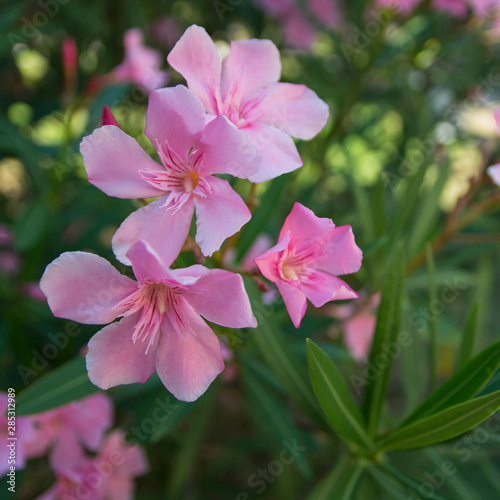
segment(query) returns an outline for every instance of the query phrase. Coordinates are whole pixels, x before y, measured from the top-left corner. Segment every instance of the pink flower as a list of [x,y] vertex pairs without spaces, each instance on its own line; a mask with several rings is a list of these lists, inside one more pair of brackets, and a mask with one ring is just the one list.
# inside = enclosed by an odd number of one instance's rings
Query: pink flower
[[386,8],[394,8],[399,10],[403,15],[407,15],[411,13],[414,9],[422,0],[377,0],[376,3],[378,6]]
[[455,17],[465,17],[468,12],[467,0],[433,0],[433,6],[437,9],[447,13]]
[[[32,418],[27,416],[17,416],[12,421],[12,415],[7,414],[9,401],[9,397],[8,393],[0,392],[0,436],[2,444],[0,450],[0,478],[9,471],[11,466],[14,466],[16,470],[20,470],[24,468],[27,459],[30,458],[26,448],[35,436],[34,422]],[[14,431],[10,425],[14,420]],[[9,437],[17,439],[10,441]],[[15,461],[10,463],[11,459]]]
[[276,283],[294,325],[298,328],[306,310],[306,298],[310,300],[316,308],[330,301],[356,298],[357,294],[343,281],[336,276],[358,271],[361,265],[362,253],[355,243],[351,226],[336,227],[330,219],[316,217],[313,212],[299,203],[295,203],[281,230],[277,244],[254,260],[265,277]]
[[134,482],[134,478],[146,474],[149,469],[147,460],[143,450],[139,445],[133,445],[125,443],[123,433],[116,429],[106,437],[95,460],[95,467],[100,473],[103,479],[102,484],[102,497],[106,500],[129,500],[133,498],[133,494],[135,487]]
[[142,88],[147,92],[163,87],[168,82],[168,77],[167,72],[160,70],[163,57],[160,52],[154,49],[145,46],[143,42],[143,35],[141,29],[133,28],[124,33],[124,46],[125,50],[124,61],[108,74],[105,78],[115,82],[130,82]]
[[[313,43],[316,33],[316,29],[308,21],[296,0],[257,0],[257,3],[270,15],[278,19],[282,24],[284,39],[287,46],[308,49]],[[326,27],[334,27],[340,23],[342,18],[336,1],[328,0],[309,0],[306,6],[312,15],[316,18],[317,22]]]
[[241,132],[224,117],[218,117],[205,126],[205,112],[202,104],[185,86],[172,87],[151,92],[146,118],[146,134],[156,148],[163,165],[151,159],[140,147],[136,141],[115,126],[103,126],[84,138],[80,147],[90,182],[109,195],[121,198],[162,197],[137,211],[126,219],[113,237],[113,249],[119,260],[129,265],[126,253],[137,240],[144,240],[157,251],[168,266],[177,257],[188,235],[194,210],[197,216],[196,240],[204,255],[209,256],[218,249],[224,240],[238,231],[252,217],[247,206],[226,180],[215,177],[214,174],[229,174],[245,178],[255,173],[260,165],[260,158]]
[[329,114],[328,106],[311,90],[305,86],[278,82],[281,72],[280,53],[272,41],[255,39],[232,42],[229,53],[222,63],[216,47],[204,28],[194,25],[187,29],[167,58],[170,65],[184,76],[189,87],[202,101],[209,116],[225,115],[240,129],[257,149],[263,159],[261,171],[249,173],[249,179],[253,182],[262,182],[298,168],[303,164],[291,136],[306,140],[311,139],[320,132],[327,122]]
[[369,297],[364,293],[357,302],[341,306],[334,306],[329,310],[332,316],[342,320],[342,327],[346,346],[356,359],[361,361],[367,358],[371,347],[376,324],[376,311],[380,302],[380,294],[377,293]]
[[41,287],[55,316],[89,324],[106,324],[121,316],[122,320],[112,323],[98,332],[88,344],[87,365],[90,381],[104,390],[120,384],[143,383],[156,371],[166,387],[178,400],[193,401],[203,394],[213,380],[224,368],[218,338],[200,316],[211,322],[232,328],[256,327],[256,322],[240,275],[222,270],[210,270],[198,264],[185,269],[169,270],[148,245],[140,241],[126,253],[138,282],[121,274],[104,259],[93,254],[81,252],[64,253],[48,266],[41,280]]
[[111,427],[113,418],[113,407],[110,399],[104,394],[94,394],[83,399],[45,412],[33,415],[32,418],[36,427],[35,437],[26,446],[26,452],[29,457],[37,457],[49,452],[51,465],[54,470],[59,471],[74,468],[83,462],[85,456],[84,449],[94,451],[98,449],[105,431]]
[[[96,462],[88,458],[84,457],[78,464],[66,469],[56,471],[56,482],[51,488],[41,495],[36,498],[36,500],[60,500],[64,499],[73,500],[104,500],[102,490],[103,478],[96,466]],[[109,500],[115,500],[111,496]]]

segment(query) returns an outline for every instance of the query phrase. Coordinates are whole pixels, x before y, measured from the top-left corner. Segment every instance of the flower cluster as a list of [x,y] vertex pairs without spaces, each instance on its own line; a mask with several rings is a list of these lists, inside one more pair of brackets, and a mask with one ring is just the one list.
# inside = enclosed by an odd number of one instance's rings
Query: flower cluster
[[[50,466],[56,477],[56,483],[36,500],[47,500],[65,498],[91,498],[97,500],[124,500],[131,497],[134,487],[133,478],[145,474],[149,467],[144,453],[138,445],[126,444],[123,439],[123,433],[118,430],[109,431],[113,423],[113,408],[111,400],[104,394],[95,394],[78,401],[47,411],[32,415],[17,417],[18,440],[16,444],[16,469],[23,469],[27,459],[48,456]],[[4,445],[0,455],[1,460],[0,477],[7,472],[9,449]],[[0,393],[0,415],[3,415],[7,408],[7,393]],[[0,436],[6,437],[7,417],[0,416]]]
[[[132,268],[136,281],[120,273],[103,258],[86,252],[65,252],[47,267],[40,285],[55,316],[89,324],[108,324],[90,340],[86,360],[90,380],[102,389],[135,382],[143,383],[156,371],[167,389],[179,400],[192,401],[198,398],[224,368],[219,340],[206,321],[231,328],[255,328],[257,324],[241,275],[227,270],[196,265],[186,268],[171,268],[186,243],[196,213],[195,241],[204,257],[210,257],[251,218],[250,209],[228,181],[217,176],[223,174],[259,183],[299,168],[303,164],[292,137],[309,141],[328,123],[328,105],[306,86],[279,82],[281,72],[280,55],[272,41],[251,39],[232,42],[227,56],[222,62],[216,47],[203,27],[191,26],[178,41],[166,61],[186,79],[187,84],[152,91],[149,96],[145,132],[157,152],[160,164],[145,153],[136,140],[123,132],[107,110],[104,125],[82,140],[81,151],[89,182],[110,196],[128,199],[156,198],[130,215],[112,237],[112,248],[119,261]],[[362,256],[349,226],[335,227],[331,220],[317,217],[303,205],[297,203],[283,226],[278,244],[254,260],[266,278],[276,283],[296,328],[306,311],[306,297],[317,307],[331,300],[351,299],[358,295],[337,276],[358,271]],[[211,260],[211,264],[220,265],[220,260]]]

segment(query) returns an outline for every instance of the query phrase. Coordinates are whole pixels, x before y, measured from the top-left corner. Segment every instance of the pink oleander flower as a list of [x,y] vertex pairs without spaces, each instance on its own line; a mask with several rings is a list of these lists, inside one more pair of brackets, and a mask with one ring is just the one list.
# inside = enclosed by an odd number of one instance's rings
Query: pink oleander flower
[[104,394],[95,394],[74,402],[45,412],[31,416],[35,424],[35,438],[25,447],[28,457],[38,457],[48,452],[51,466],[56,471],[77,467],[84,459],[85,455],[84,450],[97,451],[105,432],[113,425],[113,406],[109,397]]
[[380,302],[380,294],[376,293],[369,297],[365,294],[361,295],[357,302],[339,306],[334,306],[329,309],[328,314],[341,320],[345,345],[356,359],[360,361],[366,360],[370,352],[376,325],[376,311]]
[[[314,41],[317,31],[315,27],[310,24],[301,9],[296,0],[257,0],[256,3],[261,6],[263,10],[273,17],[277,18],[282,25],[285,44],[291,47],[309,49]],[[331,28],[337,26],[342,20],[339,7],[336,1],[328,0],[309,0],[306,4],[306,6],[319,24]]]
[[[0,479],[9,471],[11,466],[14,466],[16,470],[22,470],[25,466],[26,460],[31,458],[27,449],[35,437],[34,420],[28,416],[15,416],[14,435],[10,434],[8,413],[7,415],[9,397],[8,393],[0,392],[0,439],[2,443],[0,450]],[[9,440],[9,437],[15,437],[17,440]]]
[[164,86],[168,80],[168,74],[160,69],[163,59],[160,51],[144,46],[143,34],[140,29],[135,28],[127,31],[124,35],[124,48],[125,50],[123,62],[102,78],[108,81],[117,82],[127,82],[135,84],[148,92],[155,90]]
[[138,444],[128,444],[124,442],[124,436],[121,431],[115,430],[106,437],[94,462],[103,479],[101,489],[102,498],[105,500],[132,500],[135,487],[134,478],[146,474],[149,469],[147,459],[143,450]]
[[144,240],[161,255],[167,266],[177,257],[188,235],[194,211],[196,209],[197,224],[196,240],[205,256],[209,256],[218,249],[224,240],[238,231],[251,217],[251,213],[243,201],[226,180],[218,178],[213,174],[229,174],[247,179],[260,168],[260,157],[241,132],[222,115],[206,125],[203,105],[185,86],[172,87],[151,92],[147,111],[145,132],[155,147],[162,164],[158,164],[144,152],[136,141],[115,126],[103,126],[84,138],[80,148],[90,182],[110,196],[129,198],[162,197],[131,214],[121,225],[112,240],[113,250],[120,261],[129,265],[126,253],[137,240]]
[[[34,500],[104,500],[102,492],[103,475],[98,469],[95,461],[84,456],[79,463],[71,467],[60,470],[56,470],[56,481],[52,487],[44,493]],[[108,500],[119,500],[111,497]]]
[[286,219],[276,245],[255,259],[255,261],[263,275],[277,285],[293,323],[298,329],[307,307],[306,297],[316,307],[320,307],[329,301],[351,299],[359,296],[348,285],[336,276],[358,271],[361,265],[362,253],[355,243],[351,226],[336,227],[330,219],[316,217],[312,211],[299,203],[295,203],[294,207]]
[[120,321],[112,323],[98,332],[88,343],[87,368],[90,380],[104,390],[119,384],[144,383],[156,370],[165,387],[178,399],[191,402],[201,396],[224,367],[218,338],[201,317],[211,322],[232,328],[256,327],[256,323],[241,276],[224,270],[210,270],[200,265],[195,265],[185,269],[170,270],[146,243],[139,241],[127,253],[137,281],[122,275],[106,260],[96,255],[83,252],[66,252],[48,266],[41,280],[41,287],[48,299],[48,303],[55,316],[87,324],[107,324],[122,316]]
[[248,173],[251,182],[262,182],[299,168],[303,163],[291,137],[307,140],[311,139],[320,132],[327,122],[329,114],[328,106],[311,90],[304,85],[296,85],[288,83],[278,83],[281,73],[280,53],[271,41],[254,39],[231,42],[229,53],[222,63],[216,47],[204,28],[194,25],[187,29],[170,53],[167,60],[172,67],[183,75],[190,89],[203,103],[209,119],[215,116],[224,115],[243,132],[263,158],[262,168],[257,172]]

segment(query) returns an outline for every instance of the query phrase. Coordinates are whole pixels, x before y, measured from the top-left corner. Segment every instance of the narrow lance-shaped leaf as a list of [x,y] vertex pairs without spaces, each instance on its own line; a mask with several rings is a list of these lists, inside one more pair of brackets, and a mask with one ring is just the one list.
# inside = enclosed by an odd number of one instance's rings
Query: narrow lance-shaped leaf
[[477,394],[487,383],[500,367],[500,342],[497,342],[483,351],[466,364],[465,366],[430,396],[405,419],[402,425],[406,425],[455,405],[465,402]]
[[468,318],[463,334],[458,359],[458,367],[461,368],[469,361],[474,352],[475,340],[478,326],[479,316],[479,301],[473,308]]
[[368,434],[373,438],[375,436],[387,389],[393,358],[390,353],[389,347],[396,342],[399,326],[403,280],[403,248],[400,244],[390,273],[382,291],[382,297],[377,316],[377,321],[373,343],[369,358],[369,366],[376,368],[376,375],[372,383],[368,385],[366,394],[365,413],[368,419]]
[[316,396],[331,425],[343,440],[350,446],[354,445],[359,448],[366,450],[371,450],[373,444],[366,431],[366,423],[342,376],[329,356],[308,338],[307,341],[309,367],[311,379]]
[[489,395],[473,399],[464,403],[457,405],[418,421],[400,428],[390,434],[380,446],[379,450],[401,450],[426,447],[452,439],[466,432],[482,422],[494,413],[500,406],[500,390]]
[[18,416],[37,413],[49,410],[82,398],[99,391],[97,387],[90,382],[86,368],[85,359],[77,356],[76,358],[53,370],[36,381],[18,395],[16,411]]
[[437,292],[435,276],[435,267],[434,258],[431,245],[427,243],[426,250],[427,264],[428,268],[429,292],[429,309],[430,313],[429,330],[429,352],[430,374],[430,387],[431,391],[435,389],[437,385],[438,361],[437,323],[434,305],[437,299]]

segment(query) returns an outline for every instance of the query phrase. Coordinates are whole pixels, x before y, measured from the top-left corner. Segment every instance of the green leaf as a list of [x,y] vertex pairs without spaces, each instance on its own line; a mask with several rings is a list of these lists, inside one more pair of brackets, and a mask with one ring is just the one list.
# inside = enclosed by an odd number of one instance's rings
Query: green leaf
[[469,361],[474,351],[475,340],[476,336],[479,318],[479,302],[477,302],[473,308],[468,318],[463,334],[458,359],[458,367],[461,368]]
[[500,366],[500,342],[497,342],[483,351],[470,361],[465,366],[438,389],[408,416],[402,424],[404,426],[423,418],[464,402],[476,395],[487,383],[496,372]]
[[321,427],[328,428],[310,384],[307,370],[291,347],[284,334],[274,323],[271,314],[267,311],[259,313],[257,306],[262,305],[262,301],[254,283],[245,279],[245,285],[251,300],[253,309],[258,318],[258,326],[252,335],[264,359],[283,386],[288,395],[297,405],[303,411]]
[[183,491],[185,491],[187,482],[194,471],[194,464],[198,456],[201,445],[212,416],[219,393],[217,384],[213,384],[200,399],[200,403],[197,414],[197,418],[192,419],[188,432],[184,434],[181,446],[175,458],[174,465],[169,474],[166,491],[166,498],[173,500],[182,498]]
[[307,500],[347,500],[354,499],[359,482],[360,477],[363,470],[363,465],[359,462],[354,462],[345,456],[331,472],[321,481],[307,498]]
[[449,440],[466,432],[482,422],[496,411],[500,406],[500,390],[489,395],[477,398],[452,407],[411,424],[406,425],[391,433],[386,440],[381,443],[380,450],[401,450],[426,447]]
[[425,249],[426,253],[428,271],[429,291],[429,309],[430,313],[429,330],[429,352],[430,374],[430,386],[431,390],[435,389],[437,385],[438,361],[438,347],[436,319],[435,309],[434,305],[437,299],[437,292],[435,276],[435,267],[434,258],[431,245],[427,244]]
[[[383,490],[391,496],[387,497],[396,500],[408,500],[408,490],[395,477],[383,470],[381,470],[376,466],[372,464],[367,464],[366,468],[368,472],[372,477],[380,486]],[[412,500],[422,500],[422,497],[413,493]]]
[[98,387],[92,384],[89,379],[86,368],[85,359],[77,356],[76,358],[53,370],[36,381],[18,395],[16,405],[16,411],[18,416],[37,413],[49,410],[82,398],[99,391]]
[[[296,440],[302,445],[302,441],[307,438],[302,434],[303,439],[300,438],[301,433],[293,425],[290,419],[289,413],[286,408],[279,404],[279,400],[270,393],[260,382],[251,370],[250,365],[245,365],[243,372],[245,382],[252,396],[253,407],[258,408],[258,412],[271,431],[271,433],[280,449],[283,447],[283,442],[291,443]],[[312,477],[312,470],[307,457],[304,453],[298,453],[295,459],[295,462],[300,471],[308,478]]]
[[[373,438],[376,433],[388,385],[393,358],[388,352],[388,348],[396,342],[399,328],[404,267],[403,248],[400,244],[393,265],[382,291],[382,299],[378,310],[377,319],[373,343],[369,358],[369,366],[377,368],[375,379],[367,387],[365,407],[365,413],[368,419],[368,434]],[[380,359],[389,359],[381,365]]]
[[354,445],[365,450],[369,450],[374,446],[366,431],[366,425],[360,410],[348,389],[342,376],[327,354],[309,339],[307,339],[307,345],[310,376],[316,396],[332,427],[348,445]]

